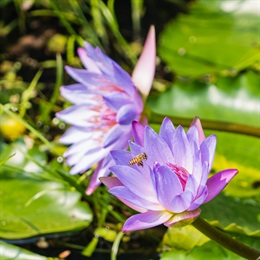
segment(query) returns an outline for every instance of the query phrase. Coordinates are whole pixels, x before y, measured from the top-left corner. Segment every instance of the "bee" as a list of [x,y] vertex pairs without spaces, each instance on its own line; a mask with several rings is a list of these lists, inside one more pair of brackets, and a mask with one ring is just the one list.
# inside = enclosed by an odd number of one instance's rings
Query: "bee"
[[139,154],[135,157],[130,160],[128,164],[128,165],[132,166],[131,165],[137,164],[137,166],[142,166],[143,168],[143,160],[147,160],[148,157],[147,157],[146,153],[141,153]]

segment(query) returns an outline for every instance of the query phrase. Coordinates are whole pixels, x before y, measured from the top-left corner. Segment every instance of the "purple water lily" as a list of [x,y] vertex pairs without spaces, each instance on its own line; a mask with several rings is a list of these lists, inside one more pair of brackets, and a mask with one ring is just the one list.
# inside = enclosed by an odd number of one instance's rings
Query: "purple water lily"
[[136,122],[133,122],[133,130],[135,142],[129,142],[131,152],[115,150],[111,153],[117,165],[109,167],[116,177],[105,177],[100,180],[109,188],[109,192],[117,197],[127,205],[141,213],[129,217],[123,227],[123,232],[144,229],[163,224],[167,226],[171,226],[175,225],[180,226],[192,223],[199,215],[201,211],[199,207],[213,199],[216,195],[220,193],[229,182],[238,172],[236,169],[227,169],[217,173],[208,178],[212,165],[215,151],[216,141],[215,134],[206,138],[199,119],[195,118],[186,134],[181,125],[175,129],[171,121],[165,117],[158,135],[150,126],[143,126]]
[[[154,27],[151,27],[142,53],[134,71],[132,77],[98,48],[94,48],[89,44],[85,42],[85,48],[79,48],[78,53],[85,69],[75,69],[67,66],[66,71],[78,83],[61,87],[61,95],[74,105],[56,114],[58,118],[72,125],[61,138],[60,142],[64,144],[71,144],[64,156],[68,165],[73,166],[70,172],[71,174],[82,173],[94,165],[98,164],[95,170],[88,187],[86,193],[91,194],[96,188],[100,184],[99,177],[106,176],[110,173],[109,167],[114,164],[110,152],[113,149],[126,149],[128,145],[128,141],[132,135],[132,128],[131,124],[133,120],[139,121],[143,110],[143,102],[151,87],[155,69],[155,32]],[[142,99],[139,94],[138,90],[143,94]]]

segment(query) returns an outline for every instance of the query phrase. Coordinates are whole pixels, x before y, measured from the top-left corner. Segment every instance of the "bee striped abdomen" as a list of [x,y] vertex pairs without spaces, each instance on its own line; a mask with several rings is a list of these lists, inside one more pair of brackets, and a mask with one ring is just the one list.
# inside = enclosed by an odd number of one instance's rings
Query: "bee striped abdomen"
[[130,160],[128,164],[130,166],[136,164],[138,165],[136,166],[143,166],[143,160],[147,160],[147,156],[146,153],[141,153],[139,154]]

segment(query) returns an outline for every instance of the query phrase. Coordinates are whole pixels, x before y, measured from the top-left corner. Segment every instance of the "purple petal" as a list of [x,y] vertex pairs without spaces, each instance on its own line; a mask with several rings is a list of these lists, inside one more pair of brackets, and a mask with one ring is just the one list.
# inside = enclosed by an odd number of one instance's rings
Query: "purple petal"
[[200,145],[205,139],[205,137],[203,129],[199,118],[197,117],[195,117],[191,124],[191,128],[192,126],[196,126],[197,130],[198,128],[199,140]]
[[77,104],[86,103],[86,101],[93,98],[93,95],[89,94],[89,92],[87,88],[84,85],[80,84],[71,84],[73,85],[63,86],[61,87],[60,91],[62,96],[71,103],[73,104]]
[[85,139],[86,139],[90,138],[93,134],[87,131],[83,128],[75,127],[72,126],[63,134],[59,140],[60,143],[65,144],[69,144],[76,143]]
[[106,156],[108,155],[109,151],[105,149],[101,149],[97,150],[94,150],[93,153],[89,153],[82,157],[76,165],[71,169],[70,173],[73,174],[82,173],[91,167],[102,159]]
[[207,184],[208,190],[208,196],[206,200],[205,199],[204,204],[208,202],[218,195],[226,186],[231,180],[238,172],[238,170],[236,169],[227,169],[217,173],[210,178],[208,180],[206,186]]
[[203,204],[208,195],[208,191],[207,186],[201,186],[199,191],[198,192],[197,199],[194,200],[191,204],[191,205],[188,209],[189,211],[194,210],[199,207]]
[[92,126],[91,119],[96,116],[99,116],[99,112],[91,110],[90,109],[88,105],[84,105],[83,104],[79,105],[75,105],[68,108],[56,114],[57,117],[63,121],[70,124],[80,127],[85,127]]
[[184,224],[182,226],[192,223],[195,219],[195,218],[199,216],[201,212],[201,211],[199,208],[193,211],[186,211],[182,213],[178,214],[174,214],[171,219],[164,223],[164,225],[170,227],[168,226],[173,226],[179,223],[180,222],[184,222]]
[[156,57],[156,49],[155,30],[154,26],[151,26],[142,52],[132,74],[132,78],[134,82],[138,89],[144,97],[147,97],[150,91],[154,77],[155,69],[156,63],[155,65]]
[[[102,177],[101,176],[100,181],[103,183],[109,188],[111,188],[119,186],[123,186],[123,184],[117,179],[119,178],[113,177]],[[135,210],[139,212],[147,212],[145,211],[147,210],[142,207],[137,207],[136,205],[132,204],[127,201],[124,200],[120,197],[117,198],[122,201],[125,204]]]
[[183,192],[182,186],[180,182],[178,177],[167,166],[155,166],[153,170],[151,179],[154,180],[154,185],[156,190],[158,201],[163,205],[165,209],[171,211],[171,203],[172,199],[178,195]]
[[110,189],[111,188],[118,186],[123,186],[123,184],[121,183],[117,177],[113,176],[111,177],[100,177],[100,181],[107,187]]
[[128,136],[125,130],[127,129],[126,127],[124,128],[120,125],[116,124],[118,125],[113,126],[109,131],[104,137],[103,142],[103,148],[107,148],[108,146],[112,145],[117,142],[122,142],[125,144],[125,148],[127,147],[127,143],[129,138],[129,133]]
[[120,108],[117,114],[116,121],[121,125],[129,125],[134,120],[138,120],[139,114],[137,110],[136,105],[132,104],[127,104]]
[[115,164],[122,165],[128,165],[129,162],[132,158],[131,152],[127,151],[119,150],[114,150],[110,152],[114,161],[117,163]]
[[124,186],[120,186],[109,189],[109,192],[117,197],[118,197],[124,201],[126,201],[133,205],[137,206],[138,207],[143,208],[147,210],[163,210],[163,207],[157,202],[152,202],[148,200],[145,199],[145,197],[141,197],[135,194],[128,189]]
[[93,72],[99,74],[101,74],[101,72],[95,62],[95,61],[92,60],[87,54],[86,50],[82,48],[78,48],[78,54],[80,58],[80,59],[84,66],[88,71]]
[[144,144],[144,126],[137,122],[138,121],[134,121],[133,120],[132,125],[133,136],[136,144],[141,145],[143,146]]
[[174,160],[172,153],[166,142],[151,128],[147,125],[145,128],[145,136],[144,145],[146,152],[147,150],[148,160],[146,161],[150,161],[152,164],[157,161],[161,163],[161,164],[165,164],[168,162],[173,162]]
[[132,192],[137,195],[141,197],[145,197],[148,200],[156,202],[157,200],[156,196],[150,181],[147,179],[145,177],[142,173],[128,166],[118,165],[110,167],[110,169],[123,184],[125,186]]
[[192,172],[193,168],[193,156],[192,151],[185,132],[183,128],[180,126],[178,126],[176,130],[175,139],[174,137],[173,144],[173,154],[176,164],[183,167],[190,173]]
[[208,161],[208,173],[211,169],[214,157],[216,145],[216,137],[215,135],[211,135],[204,140],[201,145],[202,161]]
[[173,124],[170,119],[166,117],[163,121],[160,129],[160,133],[159,134],[162,138],[168,145],[171,150],[173,150],[173,142],[172,142],[175,135],[175,129]]
[[180,213],[186,211],[190,206],[193,199],[193,194],[189,191],[185,191],[180,194],[174,197],[172,201],[171,202],[171,211],[175,212],[176,213]]
[[114,92],[107,94],[104,97],[103,95],[103,100],[104,100],[107,106],[113,110],[117,111],[118,110],[123,106],[129,103],[129,96],[122,92]]
[[140,230],[149,228],[157,226],[163,223],[169,219],[169,218],[173,215],[166,211],[150,211],[143,213],[134,215],[127,219],[122,229],[123,232],[127,232],[136,230]]
[[101,183],[100,178],[109,175],[111,171],[110,172],[109,167],[113,166],[115,164],[113,160],[112,159],[111,155],[109,155],[106,157],[98,163],[98,165],[91,177],[90,183],[88,185],[86,192],[87,195],[91,195]]

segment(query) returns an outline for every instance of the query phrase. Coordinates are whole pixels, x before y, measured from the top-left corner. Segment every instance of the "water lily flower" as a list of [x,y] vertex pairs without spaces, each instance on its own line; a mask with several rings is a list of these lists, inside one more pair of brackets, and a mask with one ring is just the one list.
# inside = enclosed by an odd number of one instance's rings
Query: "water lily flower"
[[218,172],[208,179],[208,176],[211,170],[216,146],[216,136],[212,135],[206,138],[203,131],[199,118],[195,118],[187,132],[179,125],[176,129],[169,118],[165,118],[158,134],[149,126],[143,126],[137,122],[133,122],[133,130],[135,142],[129,142],[130,151],[122,151],[116,150],[111,152],[116,164],[110,168],[115,176],[101,178],[101,181],[109,188],[109,192],[117,197],[127,205],[140,213],[132,216],[127,219],[123,227],[123,232],[144,229],[156,226],[162,224],[166,226],[181,226],[192,223],[201,212],[199,207],[203,204],[207,203],[220,193],[229,182],[238,172],[236,169],[228,169]]
[[66,72],[78,83],[61,87],[61,95],[74,105],[56,114],[58,118],[72,125],[60,139],[61,143],[71,145],[65,153],[66,163],[72,167],[70,173],[75,174],[84,172],[96,164],[98,164],[93,174],[86,192],[87,194],[91,194],[96,188],[100,184],[99,177],[106,176],[110,173],[109,168],[114,162],[110,154],[111,149],[126,149],[128,145],[128,141],[132,135],[132,126],[131,124],[133,120],[139,121],[143,110],[143,100],[145,96],[140,96],[138,91],[144,95],[148,95],[154,75],[155,69],[155,57],[156,53],[155,42],[155,31],[153,25],[149,31],[143,50],[138,62],[132,78],[128,73],[121,68],[118,64],[103,53],[99,48],[95,48],[86,42],[84,48],[79,48],[78,53],[85,69],[77,69],[66,66]]

